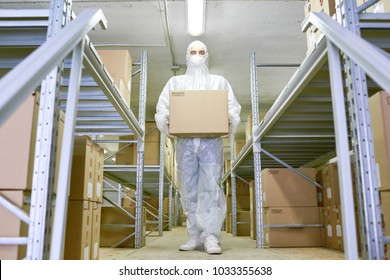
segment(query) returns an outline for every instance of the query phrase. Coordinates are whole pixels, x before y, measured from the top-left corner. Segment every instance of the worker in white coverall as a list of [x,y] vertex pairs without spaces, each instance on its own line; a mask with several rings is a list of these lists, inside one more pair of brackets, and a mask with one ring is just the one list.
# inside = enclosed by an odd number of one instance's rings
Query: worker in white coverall
[[[189,240],[180,246],[178,250],[185,251],[203,249],[209,254],[221,254],[221,228],[226,215],[226,201],[221,183],[223,168],[223,140],[219,137],[209,138],[177,137],[175,142],[176,152],[177,173],[180,186],[183,211],[187,218],[186,223]],[[237,101],[230,85],[226,79],[219,75],[210,74],[208,68],[208,51],[206,45],[199,41],[194,41],[188,46],[186,54],[187,69],[185,75],[173,76],[166,84],[159,98],[156,108],[155,118],[158,129],[172,139],[169,133],[169,90],[228,90],[228,105],[230,129],[230,134],[234,134],[240,121],[241,106]]]

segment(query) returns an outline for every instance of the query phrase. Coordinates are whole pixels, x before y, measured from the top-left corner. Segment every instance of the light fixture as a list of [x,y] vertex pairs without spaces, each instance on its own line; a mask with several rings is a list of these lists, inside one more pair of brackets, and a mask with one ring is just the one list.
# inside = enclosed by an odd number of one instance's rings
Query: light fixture
[[186,7],[187,27],[187,31],[190,35],[194,36],[198,36],[204,33],[205,25],[205,12],[206,0],[185,0]]

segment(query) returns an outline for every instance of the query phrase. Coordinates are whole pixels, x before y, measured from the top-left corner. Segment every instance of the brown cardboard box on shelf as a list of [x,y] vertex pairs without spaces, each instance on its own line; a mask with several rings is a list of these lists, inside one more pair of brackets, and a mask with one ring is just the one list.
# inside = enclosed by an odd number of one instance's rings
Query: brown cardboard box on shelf
[[[144,165],[159,165],[160,155],[160,133],[156,126],[155,122],[145,122],[145,130],[144,155]],[[119,152],[115,156],[116,159],[115,162],[116,165],[137,165],[137,142],[132,143],[130,142],[128,143],[119,143]],[[126,140],[133,141],[137,138],[133,136],[120,136],[118,140]],[[172,145],[167,144],[165,149],[169,149],[172,155]],[[172,158],[170,162],[172,163],[173,159]],[[163,151],[167,154],[168,152]]]
[[[145,122],[145,142],[160,142],[160,132],[157,127],[155,122]],[[168,138],[167,138],[167,139],[171,140]]]
[[[249,195],[243,194],[237,194],[236,197],[236,209],[239,211],[249,211],[250,209]],[[231,213],[232,211],[232,198],[231,194],[227,194],[226,197],[227,209],[227,213]]]
[[237,156],[241,151],[244,146],[245,146],[246,142],[245,140],[237,140],[234,142],[235,150],[235,154],[236,158]]
[[[125,102],[129,101],[128,105],[130,106],[131,81],[132,73],[132,59],[130,54],[128,50],[98,50],[98,53],[104,64],[107,71],[113,79],[118,88],[123,90],[120,94],[126,94],[126,96],[121,96],[127,101]],[[123,89],[123,85],[122,87],[121,82],[122,81],[126,89]]]
[[216,137],[230,134],[229,133],[228,110],[228,96],[226,90],[179,90],[175,91],[171,91],[169,97],[170,109],[169,130],[171,135],[193,137],[191,136],[204,137]]
[[322,198],[323,196],[323,205],[326,206],[340,204],[339,178],[338,175],[338,167],[337,163],[329,163],[324,166],[322,170],[322,184],[324,188]]
[[[336,12],[336,9],[335,0],[309,0],[304,4],[304,9],[305,17],[311,12],[322,12],[330,16],[334,16]],[[308,50],[312,49],[318,42],[322,34],[320,31],[313,26],[311,26],[306,30],[307,46]]]
[[[136,149],[137,145],[136,143],[126,142],[120,142],[118,146],[118,151],[115,156],[115,164],[118,165],[134,165],[134,157],[136,157]],[[132,136],[121,136],[120,135],[119,140],[125,140],[134,141],[134,137]]]
[[100,145],[94,144],[95,152],[95,164],[94,173],[93,194],[92,201],[98,202],[102,202],[103,183],[104,155],[104,149],[99,146]]
[[383,235],[386,236],[390,236],[390,190],[386,190],[388,191],[381,191],[379,192],[380,198],[380,204],[381,212],[383,223]]
[[[135,224],[135,220],[123,213],[122,211],[115,207],[107,206],[102,206],[101,211],[100,245],[102,247],[111,247],[130,235],[134,234]],[[134,235],[122,243],[117,245],[119,247],[129,247],[134,248],[135,242],[135,237]],[[145,207],[143,208],[142,221],[141,244],[143,247],[145,244]],[[135,214],[135,207],[122,207],[127,211],[134,216]]]
[[[34,164],[34,157],[36,141],[36,131],[38,122],[39,102],[39,93],[35,93],[28,96],[25,100],[0,127],[0,134],[1,144],[0,148],[2,159],[0,162],[0,189],[17,190],[31,190]],[[63,111],[60,111],[58,127],[57,147],[55,171],[54,184],[54,193],[56,193],[59,168],[59,163],[65,115]]]
[[[301,176],[286,168],[267,168],[262,170],[262,200],[263,207],[268,207],[297,206],[318,206],[316,186]],[[304,174],[306,176],[314,180],[315,180],[315,168],[298,168],[297,170]]]
[[116,86],[119,92],[121,97],[124,101],[126,105],[130,108],[131,102],[131,93],[128,88],[125,84],[124,81],[120,78],[119,78],[115,77],[117,78],[113,78],[115,86]]
[[385,91],[380,91],[375,94],[369,98],[370,111],[371,117],[373,138],[374,142],[374,147],[375,157],[377,164],[378,180],[379,190],[390,190],[390,97]]
[[92,233],[93,211],[93,202],[84,200],[68,200],[68,206],[66,230],[64,246],[64,259],[69,260],[86,260],[90,259],[91,246],[92,238],[91,240]]
[[311,3],[311,11],[314,12],[322,12],[330,16],[333,16],[336,12],[336,5],[335,0],[312,0],[308,1]]
[[[250,236],[250,211],[237,211],[237,217],[236,215],[237,222],[236,226],[237,232],[237,236]],[[226,220],[226,232],[231,234],[232,230],[232,213],[231,213],[227,215]]]
[[284,224],[316,224],[321,225],[321,208],[314,206],[312,207],[269,207],[263,208],[263,224],[273,226],[271,225]]
[[[379,192],[380,198],[380,205],[382,221],[382,232],[383,236],[390,236],[390,190],[385,190],[387,191],[381,191]],[[385,244],[385,253],[386,259],[390,260],[390,246],[389,244]]]
[[94,260],[98,260],[99,258],[100,238],[100,230],[101,210],[101,203],[96,202],[92,202],[92,211],[91,240],[90,255],[90,259]]
[[[0,207],[0,224],[2,225],[0,228],[0,237],[27,237],[28,233],[28,225],[22,221],[13,214],[8,210],[3,207]],[[0,195],[9,201],[23,210],[28,214],[30,210],[30,206],[31,192],[24,190],[0,190]],[[26,245],[0,245],[0,260],[11,260],[24,259],[26,256]]]
[[[250,194],[249,196],[250,190],[249,185],[244,181],[236,177],[236,209],[239,211],[249,211],[250,209]],[[232,211],[232,198],[231,181],[232,180],[228,179],[226,185],[226,193],[227,209],[227,213],[231,213]]]
[[[320,207],[270,207],[268,208],[263,208],[263,218],[265,241],[265,247],[316,247],[323,246],[321,228],[321,214]],[[297,227],[296,225],[302,225],[301,227]],[[287,225],[293,225],[290,227]]]
[[35,147],[35,141],[36,129],[39,105],[35,95],[30,95],[23,102],[5,122],[0,128],[1,150],[2,159],[0,162],[0,172],[1,180],[0,185],[1,189],[11,189],[18,190],[31,189],[33,169],[33,163]]
[[[239,195],[249,195],[250,193],[250,188],[249,184],[245,181],[242,180],[237,177],[236,178],[236,194]],[[231,179],[229,178],[226,182],[226,194],[231,195],[232,192],[231,187]]]
[[70,186],[69,199],[74,200],[93,200],[93,194],[95,174],[95,156],[96,152],[95,145],[92,141],[88,136],[76,136],[74,139],[74,146],[72,164],[72,169],[70,181]]
[[249,186],[250,191],[249,196],[250,207],[249,207],[251,211],[255,211],[256,209],[256,198],[255,181],[253,180],[251,180]]
[[269,248],[274,247],[322,247],[321,228],[317,227],[302,227],[298,228],[288,227],[283,228],[264,228],[264,246]]
[[341,210],[339,205],[332,205],[323,207],[324,215],[325,237],[325,245],[326,247],[338,250],[343,250],[343,240],[342,225]]

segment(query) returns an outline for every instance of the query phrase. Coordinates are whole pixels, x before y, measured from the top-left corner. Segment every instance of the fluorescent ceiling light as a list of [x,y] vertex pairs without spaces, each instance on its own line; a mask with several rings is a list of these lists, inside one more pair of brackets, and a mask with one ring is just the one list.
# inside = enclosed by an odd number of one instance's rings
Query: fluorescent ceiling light
[[194,36],[198,36],[204,33],[205,25],[205,10],[206,0],[186,0],[186,5],[187,27],[187,31],[190,35]]

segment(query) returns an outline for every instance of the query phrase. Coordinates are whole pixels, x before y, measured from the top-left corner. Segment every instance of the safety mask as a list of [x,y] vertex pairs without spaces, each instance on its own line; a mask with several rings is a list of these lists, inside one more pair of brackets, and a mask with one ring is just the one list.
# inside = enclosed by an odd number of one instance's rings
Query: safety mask
[[198,66],[205,65],[206,63],[206,58],[204,56],[194,55],[189,58],[189,62],[194,66]]

